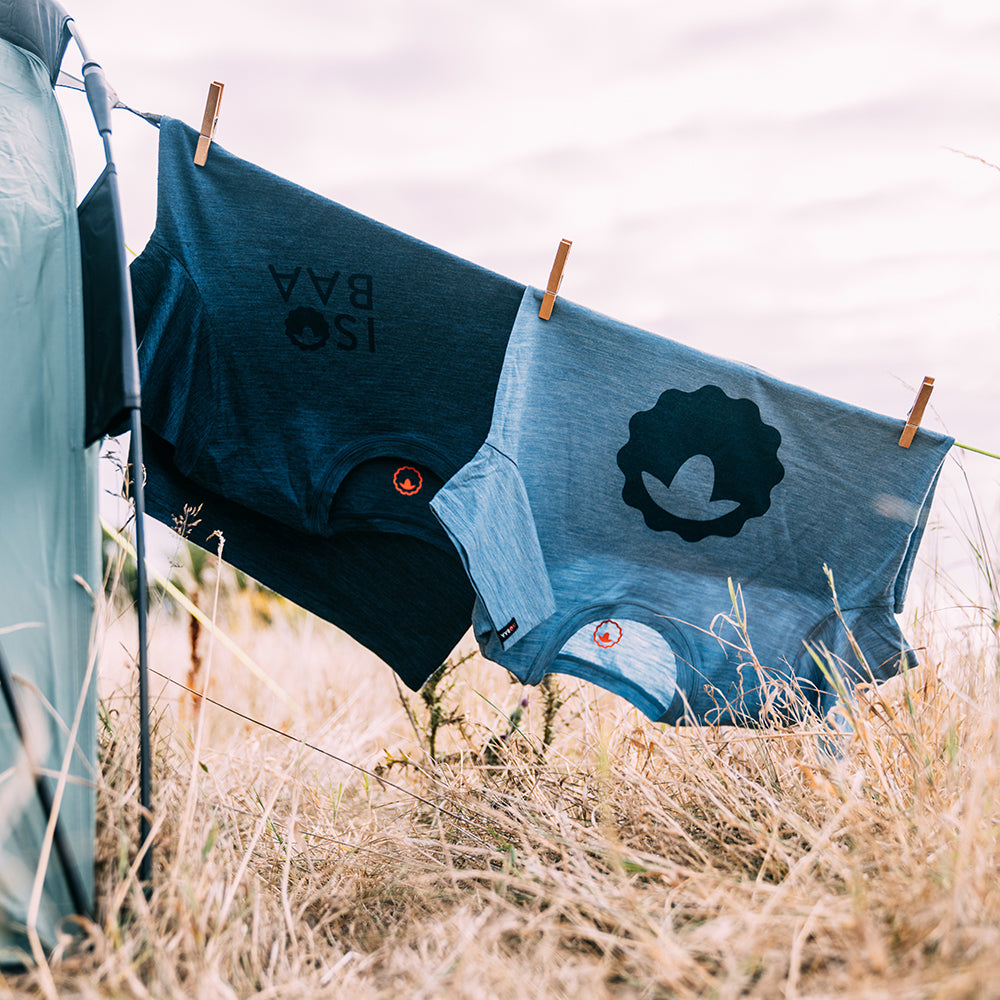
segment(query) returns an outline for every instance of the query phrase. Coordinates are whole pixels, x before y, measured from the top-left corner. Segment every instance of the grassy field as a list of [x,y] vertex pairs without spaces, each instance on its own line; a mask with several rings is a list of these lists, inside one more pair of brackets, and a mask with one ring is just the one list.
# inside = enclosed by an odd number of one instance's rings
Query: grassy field
[[120,595],[108,602],[101,631],[102,708],[98,864],[99,923],[87,926],[84,948],[55,955],[49,966],[0,982],[0,994],[96,997],[607,998],[1000,997],[1000,728],[998,724],[998,597],[989,532],[971,536],[985,597],[937,592],[935,600],[968,605],[965,627],[938,632],[919,611],[905,625],[922,649],[922,667],[862,695],[839,756],[826,754],[815,724],[756,731],[657,727],[619,699],[565,677],[549,687],[524,689],[468,649],[421,695],[399,690],[390,671],[341,633],[244,582],[215,560],[186,557],[175,576],[195,602],[273,680],[271,685],[173,602],[158,598],[152,614],[155,720],[154,886],[147,900],[137,882],[137,725],[133,692],[134,621]]

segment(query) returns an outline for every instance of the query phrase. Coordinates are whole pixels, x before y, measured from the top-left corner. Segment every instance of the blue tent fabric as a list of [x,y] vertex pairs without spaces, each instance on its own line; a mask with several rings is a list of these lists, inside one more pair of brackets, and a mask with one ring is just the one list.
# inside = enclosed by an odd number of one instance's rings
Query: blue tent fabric
[[[4,96],[0,108],[0,384],[0,552],[0,641],[16,685],[38,763],[58,773],[66,750],[66,733],[79,713],[80,724],[59,817],[88,895],[92,897],[95,830],[96,690],[87,680],[95,595],[100,591],[99,521],[97,515],[97,448],[84,448],[84,361],[82,283],[73,160],[65,127],[51,86],[51,68],[37,55],[0,38],[0,76]],[[0,708],[0,915],[0,961],[20,953],[25,947],[24,927],[46,822],[13,720]],[[43,945],[54,946],[60,922],[75,911],[67,883],[53,858],[47,867],[37,929]]]
[[55,85],[61,63],[70,38],[68,23],[70,19],[65,10],[51,0],[0,0],[0,37],[28,52],[37,56],[45,65],[51,85]]

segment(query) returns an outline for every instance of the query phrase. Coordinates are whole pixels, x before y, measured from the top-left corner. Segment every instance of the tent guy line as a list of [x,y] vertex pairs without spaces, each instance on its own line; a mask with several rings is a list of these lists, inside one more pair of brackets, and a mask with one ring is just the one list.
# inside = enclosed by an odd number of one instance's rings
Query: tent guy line
[[[457,822],[468,834],[486,846],[491,847],[495,846],[468,828],[465,818],[385,777],[361,765],[339,756],[304,739],[263,722],[215,699],[203,692],[199,692],[185,684],[153,668],[149,668],[151,673],[193,695],[247,722],[305,748],[314,751],[355,770],[427,806]],[[489,818],[485,813],[473,812],[480,821],[488,822]]]
[[[158,584],[182,607],[203,626],[209,630],[259,681],[263,683],[292,710],[301,711],[303,707],[236,643],[208,616],[195,605],[177,586],[154,567],[147,558],[146,562],[147,570]],[[130,541],[101,518],[102,528],[109,538],[134,560],[137,554]]]

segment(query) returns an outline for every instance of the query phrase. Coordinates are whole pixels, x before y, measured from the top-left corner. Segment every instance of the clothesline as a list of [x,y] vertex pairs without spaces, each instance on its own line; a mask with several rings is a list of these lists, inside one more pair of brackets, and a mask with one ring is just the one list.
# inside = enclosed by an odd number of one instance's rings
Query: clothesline
[[993,453],[985,450],[957,442],[955,442],[954,447],[960,448],[960,449],[977,453],[993,459],[1000,460],[1000,454]]
[[[120,101],[117,94],[113,94],[115,108],[126,110],[158,126],[161,119],[161,115],[139,112]],[[57,84],[70,89],[85,90],[84,82],[61,70]],[[953,446],[963,450],[973,452],[1000,461],[1000,454],[958,442]]]

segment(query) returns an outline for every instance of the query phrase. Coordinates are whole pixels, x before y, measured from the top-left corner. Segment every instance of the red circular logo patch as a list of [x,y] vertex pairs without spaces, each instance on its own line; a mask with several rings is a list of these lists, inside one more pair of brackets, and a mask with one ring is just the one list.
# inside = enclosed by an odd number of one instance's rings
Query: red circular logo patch
[[408,466],[402,466],[395,471],[393,478],[393,484],[395,488],[399,493],[407,496],[411,496],[417,494],[421,490],[423,482],[421,474],[416,468]]
[[619,642],[622,636],[622,630],[620,626],[612,620],[606,620],[599,623],[596,627],[593,634],[593,639],[596,644],[603,648],[611,648]]

